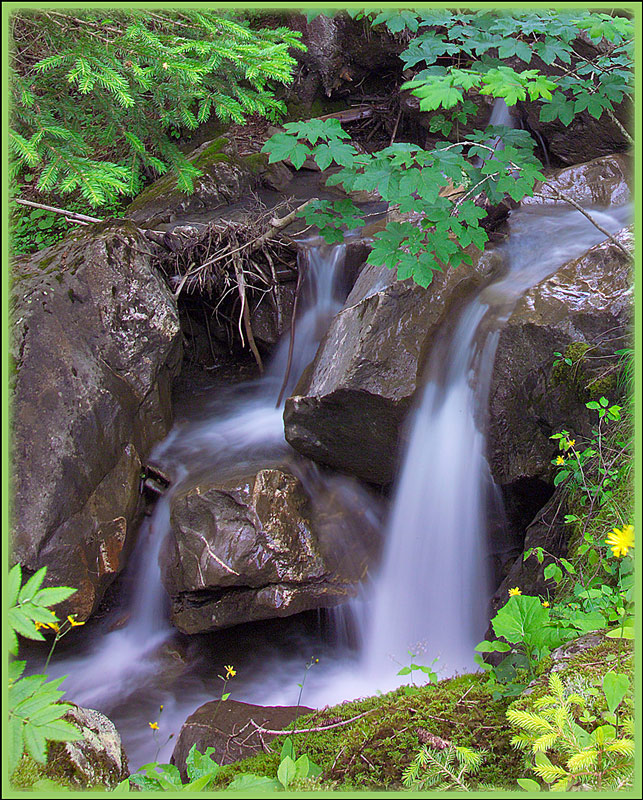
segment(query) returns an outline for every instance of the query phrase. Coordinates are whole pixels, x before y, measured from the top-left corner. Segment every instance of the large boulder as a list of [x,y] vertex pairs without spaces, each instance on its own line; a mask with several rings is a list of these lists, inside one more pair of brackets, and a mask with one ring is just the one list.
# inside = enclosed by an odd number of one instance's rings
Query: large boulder
[[270,730],[285,730],[300,716],[311,713],[312,709],[302,706],[261,706],[227,699],[225,702],[211,701],[199,707],[186,721],[181,730],[171,758],[171,763],[177,766],[184,780],[186,776],[186,760],[191,748],[196,745],[196,749],[203,754],[209,746],[215,750],[211,757],[218,765],[225,765],[264,752],[269,741],[276,736],[258,731],[255,725]]
[[[588,435],[596,415],[584,407],[588,399],[608,392],[614,387],[600,376],[608,362],[600,360],[610,356],[627,341],[632,317],[632,288],[629,257],[611,240],[605,239],[534,287],[523,296],[500,333],[491,382],[489,410],[488,457],[494,479],[503,486],[527,478],[551,479],[551,460],[555,454],[555,448],[549,437],[564,428],[577,435]],[[634,246],[632,228],[624,228],[613,237],[630,252]],[[556,351],[573,362],[571,368],[561,359],[554,365]],[[592,359],[583,358],[590,345]]]
[[62,781],[67,785],[81,789],[101,788],[113,789],[129,775],[128,762],[118,731],[112,722],[105,715],[95,710],[73,705],[63,718],[78,729],[83,738],[72,742],[50,742],[46,770],[49,777]]
[[311,609],[334,606],[354,596],[377,544],[377,531],[370,507],[372,502],[357,485],[336,479],[318,477],[303,482],[285,468],[269,469],[221,482],[201,483],[173,499],[171,505],[171,531],[162,560],[163,581],[172,599],[171,621],[183,632],[190,634],[221,629],[249,621],[287,616]]
[[47,565],[47,583],[69,585],[78,589],[66,606],[85,620],[96,607],[108,585],[122,569],[129,547],[139,496],[140,467],[152,445],[166,434],[171,420],[170,384],[181,360],[178,316],[173,298],[153,265],[147,241],[130,222],[110,221],[86,228],[28,259],[19,259],[15,265],[11,305],[13,329],[12,350],[14,365],[12,409],[13,425],[13,560],[31,571]]
[[432,283],[426,290],[410,280],[396,281],[395,272],[383,267],[367,266],[361,272],[342,310],[333,320],[312,364],[286,403],[284,415],[286,438],[295,449],[312,459],[377,484],[388,484],[394,476],[402,426],[422,381],[423,364],[441,326],[451,316],[460,303],[482,284],[499,262],[492,249],[483,255],[474,256],[473,266],[463,265],[434,274]]

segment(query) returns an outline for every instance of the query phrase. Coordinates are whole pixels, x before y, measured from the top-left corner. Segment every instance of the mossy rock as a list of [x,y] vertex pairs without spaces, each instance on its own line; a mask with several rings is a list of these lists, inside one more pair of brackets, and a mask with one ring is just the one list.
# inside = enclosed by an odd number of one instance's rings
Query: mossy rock
[[202,175],[194,179],[194,192],[188,195],[180,189],[175,174],[169,174],[160,178],[145,189],[126,209],[125,216],[143,227],[153,228],[175,220],[179,217],[188,217],[190,213],[199,212],[225,204],[239,202],[256,184],[258,175],[243,158],[239,157],[233,142],[225,136],[220,136],[215,139],[204,143],[187,156],[188,160],[201,171]]
[[[296,726],[302,729],[327,725],[364,714],[353,723],[328,730],[293,735],[293,743],[299,755],[305,753],[323,769],[321,780],[324,786],[349,789],[402,789],[402,774],[420,747],[420,736],[426,731],[456,744],[487,751],[487,757],[475,780],[501,788],[512,788],[521,773],[522,757],[510,745],[511,734],[504,714],[510,701],[504,699],[494,700],[481,675],[464,675],[442,681],[436,685],[416,688],[403,687],[385,695],[366,698],[344,703],[299,719]],[[224,767],[218,776],[219,786],[226,786],[235,775],[249,773],[274,777],[279,763],[279,752],[264,754]]]

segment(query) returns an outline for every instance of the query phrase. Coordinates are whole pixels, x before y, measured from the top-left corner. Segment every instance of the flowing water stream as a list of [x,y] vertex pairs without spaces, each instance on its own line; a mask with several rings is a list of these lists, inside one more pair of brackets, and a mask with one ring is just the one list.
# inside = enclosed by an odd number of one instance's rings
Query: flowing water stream
[[[396,673],[412,651],[427,665],[437,656],[436,669],[444,676],[473,668],[473,647],[482,638],[488,619],[487,535],[490,506],[496,497],[485,459],[485,418],[490,378],[499,331],[523,292],[605,237],[577,211],[556,207],[520,209],[510,217],[508,240],[500,246],[504,270],[470,301],[455,324],[438,341],[427,366],[426,387],[409,423],[408,442],[393,497],[386,534],[386,547],[379,573],[351,605],[330,614],[336,635],[325,641],[316,628],[297,620],[261,623],[193,639],[201,644],[178,642],[168,620],[167,599],[160,581],[158,555],[167,532],[172,494],[196,483],[202,475],[237,470],[240,462],[262,468],[280,462],[289,449],[283,437],[282,409],[275,406],[286,368],[288,341],[281,343],[264,378],[235,388],[228,399],[217,399],[204,419],[177,425],[152,456],[173,475],[173,485],[143,525],[130,571],[133,575],[126,627],[109,632],[107,622],[88,637],[84,652],[63,647],[50,666],[50,675],[70,675],[65,685],[70,700],[108,712],[121,732],[133,769],[153,758],[168,760],[175,742],[164,743],[168,732],[177,733],[186,717],[201,704],[220,695],[217,673],[229,662],[239,674],[230,688],[233,698],[263,704],[295,704],[305,664],[313,654],[322,658],[307,678],[303,703],[316,707],[392,688],[403,681]],[[313,357],[325,327],[344,301],[337,289],[344,258],[343,245],[307,250],[311,302],[297,322],[296,346],[286,396]],[[630,222],[629,207],[591,212],[612,233]],[[159,705],[164,705],[160,740],[153,740],[147,722],[157,719]],[[358,629],[359,651],[347,647],[348,629]]]

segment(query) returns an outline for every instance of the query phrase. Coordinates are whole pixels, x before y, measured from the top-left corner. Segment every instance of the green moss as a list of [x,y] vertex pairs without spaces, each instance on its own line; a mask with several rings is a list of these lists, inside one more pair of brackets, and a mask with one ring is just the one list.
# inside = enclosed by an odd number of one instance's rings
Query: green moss
[[[293,735],[295,747],[300,754],[305,753],[323,769],[322,781],[335,787],[369,789],[400,789],[403,772],[419,748],[418,730],[426,730],[456,744],[487,750],[489,754],[479,774],[479,781],[499,787],[512,787],[520,773],[521,758],[511,746],[509,728],[504,716],[509,700],[493,700],[491,692],[479,675],[463,675],[407,694],[404,687],[381,697],[370,697],[347,703],[298,719],[299,728],[316,727],[364,714],[361,718],[350,724],[327,730]],[[234,775],[246,772],[274,777],[279,761],[278,752],[256,756],[222,768],[218,785],[226,786]]]
[[[587,378],[582,366],[585,354],[591,346],[584,342],[573,342],[566,349],[562,358],[552,367],[551,378],[552,386],[566,386],[573,397],[581,402],[585,402],[588,398],[587,387]],[[566,363],[565,359],[571,361],[571,365]]]
[[55,757],[48,760],[47,764],[41,765],[25,753],[11,776],[10,783],[13,789],[18,791],[33,790],[78,790],[82,788],[89,788],[101,790],[108,789],[102,783],[92,786],[80,787],[78,781],[73,780],[73,775],[63,768]]
[[255,175],[263,173],[268,166],[268,155],[265,153],[253,153],[243,157],[243,162],[250,172]]

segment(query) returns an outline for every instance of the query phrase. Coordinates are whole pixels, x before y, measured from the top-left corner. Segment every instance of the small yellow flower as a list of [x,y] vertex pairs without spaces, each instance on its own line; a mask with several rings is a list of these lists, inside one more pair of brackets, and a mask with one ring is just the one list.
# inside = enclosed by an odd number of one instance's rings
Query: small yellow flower
[[47,624],[42,623],[38,621],[35,621],[35,626],[36,630],[40,630],[40,629],[49,627],[49,625]]
[[75,620],[76,615],[68,615],[67,618],[68,622],[70,623],[71,627],[81,626],[85,624],[85,622],[79,622]]
[[48,624],[48,627],[55,631],[57,633],[59,632],[60,628],[58,622],[53,622]]
[[163,711],[164,705],[160,705],[159,712],[160,714]]
[[608,535],[605,543],[610,546],[615,557],[620,557],[627,554],[629,549],[634,547],[634,525],[625,525],[623,529],[615,528]]
[[157,722],[149,722],[149,727],[153,730],[158,730],[159,728],[159,726]]
[[236,675],[236,670],[231,666],[226,665],[224,668],[226,669],[226,680],[227,680]]
[[319,663],[319,659],[317,657],[315,660],[315,663]]
[[519,587],[515,587],[508,590],[509,596],[517,596],[522,594],[522,593]]
[[556,459],[556,465],[563,465],[565,464],[565,460],[563,456],[561,455],[559,455]]
[[550,603],[548,601],[544,601],[540,604],[545,608],[549,608],[550,607]]
[[575,439],[568,439],[566,443],[566,448],[569,449],[574,447],[575,443]]

